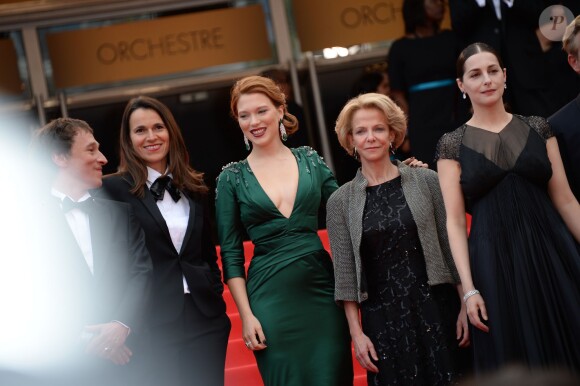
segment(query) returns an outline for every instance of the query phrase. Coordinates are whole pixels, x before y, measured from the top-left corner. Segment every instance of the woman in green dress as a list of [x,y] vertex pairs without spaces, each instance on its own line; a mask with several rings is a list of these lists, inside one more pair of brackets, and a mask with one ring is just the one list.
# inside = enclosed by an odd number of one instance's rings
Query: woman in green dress
[[[242,334],[247,347],[254,352],[265,386],[353,386],[353,372],[349,332],[344,313],[334,302],[334,283],[332,263],[317,234],[319,208],[337,188],[335,178],[320,156],[310,147],[291,149],[282,144],[288,135],[296,131],[298,126],[296,118],[287,112],[284,95],[272,80],[263,77],[251,76],[239,80],[233,87],[231,97],[231,112],[238,121],[248,150],[252,142],[252,149],[246,159],[226,165],[217,180],[216,213],[225,280],[235,300],[242,322]],[[243,242],[246,233],[256,246],[246,277]]]

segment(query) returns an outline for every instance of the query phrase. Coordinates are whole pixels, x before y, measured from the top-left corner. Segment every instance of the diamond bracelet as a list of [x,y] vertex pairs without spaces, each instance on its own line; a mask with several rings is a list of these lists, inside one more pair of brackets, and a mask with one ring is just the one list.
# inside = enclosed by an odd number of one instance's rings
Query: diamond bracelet
[[466,302],[470,297],[481,293],[478,290],[474,289],[475,290],[471,290],[466,293],[465,294],[463,298],[464,303],[466,303]]

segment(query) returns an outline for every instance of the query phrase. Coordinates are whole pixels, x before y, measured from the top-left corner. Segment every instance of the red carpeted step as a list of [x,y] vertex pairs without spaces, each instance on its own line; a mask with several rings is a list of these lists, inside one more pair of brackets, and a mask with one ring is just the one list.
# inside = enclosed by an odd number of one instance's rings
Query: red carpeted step
[[226,368],[225,377],[225,386],[263,386],[263,383],[256,365],[254,364],[252,365],[243,366],[232,368]]
[[363,374],[358,374],[360,375],[355,374],[354,382],[354,386],[367,386],[367,379],[366,372]]
[[364,375],[366,379],[366,370],[358,363],[358,362],[355,357],[354,349],[352,349],[352,356],[354,375],[356,377],[362,375]]
[[[227,308],[227,313],[232,323],[232,329],[230,335],[226,359],[225,380],[225,386],[263,386],[255,360],[254,355],[246,348],[242,338],[242,332],[241,321],[231,294],[226,286],[224,290],[224,298]],[[366,372],[358,363],[354,357],[353,352],[354,380],[354,386],[366,386]],[[253,253],[253,244],[250,242],[244,242],[244,250],[246,258],[246,270]],[[319,235],[325,248],[329,249],[326,230],[320,230]],[[218,263],[221,270],[221,258]],[[219,245],[217,249],[219,256]]]
[[231,332],[230,333],[230,340],[238,339],[242,339],[242,325],[241,321],[239,317],[239,314],[235,313],[236,314],[228,314],[232,324]]
[[231,294],[226,286],[224,290],[223,297],[226,304],[226,313],[229,315],[237,314],[238,312],[236,305]]
[[242,366],[251,365],[256,366],[255,358],[252,351],[248,350],[245,345],[241,337],[237,339],[230,338],[228,345],[227,351],[226,362],[226,369],[230,368],[234,368]]

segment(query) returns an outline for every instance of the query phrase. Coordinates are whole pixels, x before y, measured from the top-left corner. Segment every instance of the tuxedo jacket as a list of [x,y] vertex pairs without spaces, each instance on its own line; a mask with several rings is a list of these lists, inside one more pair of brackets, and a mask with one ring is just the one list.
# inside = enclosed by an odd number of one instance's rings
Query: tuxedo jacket
[[115,174],[104,178],[101,192],[111,199],[129,203],[132,207],[145,233],[146,244],[153,262],[153,287],[150,300],[148,320],[151,327],[174,321],[181,315],[185,302],[183,283],[183,277],[185,277],[194,302],[201,314],[208,318],[213,318],[225,314],[225,303],[222,296],[223,288],[221,273],[217,264],[217,254],[212,238],[207,203],[187,192],[182,192],[182,199],[187,199],[189,203],[189,219],[181,250],[177,251],[174,246],[166,223],[150,191],[146,187],[144,197],[140,198],[130,192],[133,186],[133,180],[129,174]]
[[511,79],[516,80],[518,85],[530,89],[543,89],[548,87],[548,66],[535,31],[538,27],[539,17],[546,6],[543,0],[515,0],[513,5],[510,9],[504,2],[500,0],[502,16],[502,20],[498,20],[491,0],[486,0],[486,5],[481,9],[474,0],[449,0],[452,29],[462,38],[464,47],[475,42],[483,42],[498,50],[508,69],[507,75],[508,87],[510,87]]
[[79,342],[84,326],[119,321],[130,327],[132,332],[138,332],[142,326],[152,280],[152,263],[145,245],[144,234],[128,204],[94,198],[94,209],[89,212],[90,233],[93,257],[93,273],[90,269],[61,208],[58,199],[48,195],[28,207],[29,225],[25,231],[31,241],[26,249],[33,252],[29,255],[29,269],[24,289],[33,295],[32,300],[38,321],[30,334],[37,334],[37,339],[56,356],[60,348],[65,356],[71,348],[74,356],[79,347]]
[[568,181],[575,196],[580,202],[580,106],[580,93],[576,98],[562,108],[548,119],[554,133],[558,141],[559,148],[564,165]]

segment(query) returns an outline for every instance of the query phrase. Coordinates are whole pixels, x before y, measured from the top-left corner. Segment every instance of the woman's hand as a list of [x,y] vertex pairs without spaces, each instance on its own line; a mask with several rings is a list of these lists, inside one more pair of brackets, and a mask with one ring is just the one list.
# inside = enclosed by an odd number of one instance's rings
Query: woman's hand
[[464,348],[469,347],[470,343],[470,338],[468,326],[467,314],[466,305],[462,302],[461,310],[459,312],[456,324],[456,337],[459,342],[457,346]]
[[411,167],[419,167],[428,168],[428,164],[416,159],[415,157],[412,157],[408,158],[401,162]]
[[482,320],[487,321],[488,317],[486,309],[484,300],[480,294],[476,294],[469,297],[466,302],[467,314],[469,318],[471,324],[477,328],[485,332],[489,332],[489,327],[484,324]]
[[352,339],[356,358],[362,367],[371,372],[378,373],[378,369],[371,360],[371,358],[376,361],[378,361],[378,357],[371,340],[362,332],[356,336],[353,336]]
[[266,338],[263,332],[261,325],[259,321],[254,315],[251,315],[244,320],[242,320],[242,334],[245,344],[247,348],[253,351],[263,350],[263,349],[267,348],[266,343]]

